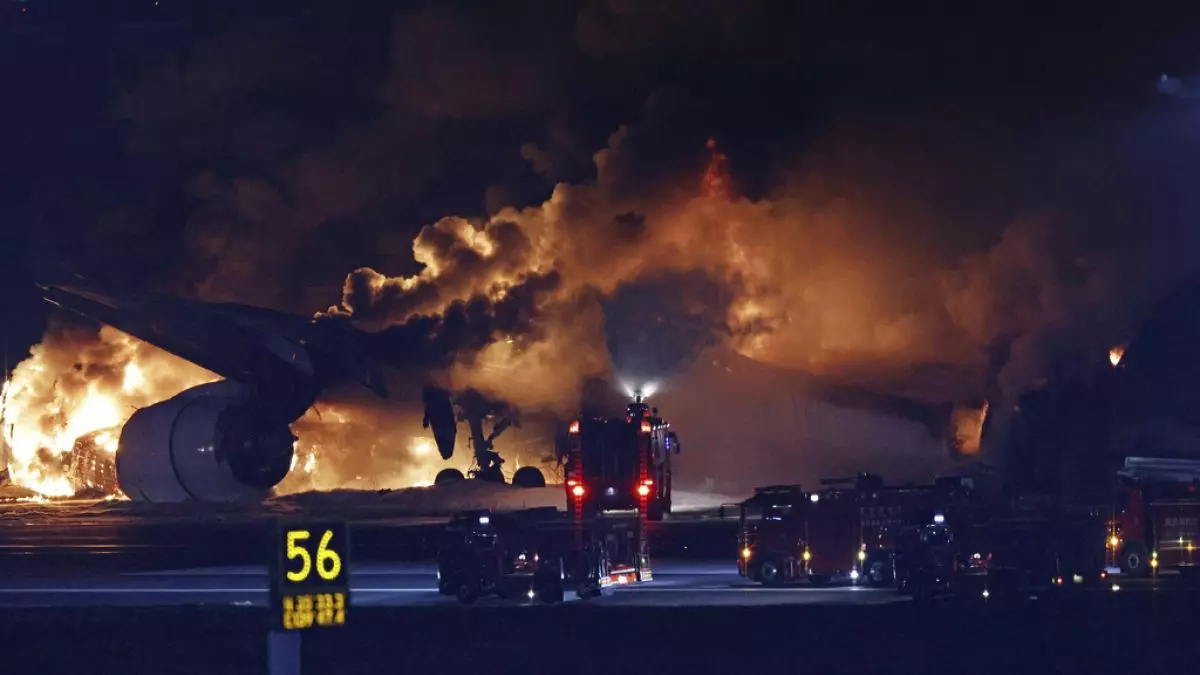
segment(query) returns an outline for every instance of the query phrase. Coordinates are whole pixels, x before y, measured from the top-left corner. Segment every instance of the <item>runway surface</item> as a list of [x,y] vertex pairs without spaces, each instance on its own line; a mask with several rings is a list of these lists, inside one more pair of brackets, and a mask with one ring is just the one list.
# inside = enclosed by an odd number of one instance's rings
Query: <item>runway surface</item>
[[[107,574],[42,574],[0,578],[0,606],[14,607],[61,606],[159,606],[216,605],[264,607],[267,599],[267,577],[263,567],[240,566]],[[661,561],[655,566],[653,582],[608,590],[604,596],[587,602],[596,605],[643,606],[877,605],[908,601],[893,591],[846,585],[816,588],[803,583],[783,588],[766,588],[739,577],[730,562]],[[360,564],[353,571],[351,603],[355,607],[384,607],[456,605],[456,600],[437,594],[435,569],[432,563]],[[1158,590],[1166,582],[1117,580],[1125,594]],[[480,605],[515,606],[535,604],[524,601],[487,598],[479,600]],[[1085,592],[1113,594],[1110,584]],[[1192,592],[1197,589],[1171,587],[1171,593]],[[578,602],[573,593],[568,593],[565,602]]]
[[[0,579],[0,606],[120,606],[227,605],[266,606],[267,578],[263,567],[241,566],[85,576],[75,575],[42,575]],[[899,601],[897,594],[854,587],[815,588],[806,586],[774,589],[762,588],[739,577],[730,562],[666,561],[656,566],[654,582],[611,590],[603,597],[587,602],[606,605],[746,605],[832,603],[841,604],[873,604]],[[456,604],[455,600],[436,593],[436,572],[433,563],[408,564],[369,564],[357,566],[352,577],[352,606],[413,606],[437,604]],[[530,603],[482,599],[479,604],[521,605]],[[572,592],[567,594],[566,602],[577,601]]]

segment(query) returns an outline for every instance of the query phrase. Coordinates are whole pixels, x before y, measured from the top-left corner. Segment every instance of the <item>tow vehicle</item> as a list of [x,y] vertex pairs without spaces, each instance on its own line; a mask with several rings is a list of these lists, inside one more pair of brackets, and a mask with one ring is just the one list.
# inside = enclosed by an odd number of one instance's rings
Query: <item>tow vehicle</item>
[[582,417],[569,423],[567,434],[558,444],[559,460],[564,465],[565,487],[568,504],[581,506],[588,514],[610,511],[644,509],[646,518],[653,521],[662,520],[672,509],[672,458],[681,452],[680,442],[669,423],[659,416],[657,408],[650,408],[642,395],[636,395],[634,401],[629,404],[624,417],[610,418]]

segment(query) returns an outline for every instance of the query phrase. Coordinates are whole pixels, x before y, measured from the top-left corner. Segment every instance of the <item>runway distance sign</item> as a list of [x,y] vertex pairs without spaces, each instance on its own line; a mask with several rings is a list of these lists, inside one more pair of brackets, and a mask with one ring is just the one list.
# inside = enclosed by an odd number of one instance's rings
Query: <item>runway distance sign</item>
[[282,522],[274,528],[271,536],[270,603],[272,628],[292,631],[341,626],[346,624],[350,602],[349,573],[350,566],[348,529],[344,523],[314,522]]

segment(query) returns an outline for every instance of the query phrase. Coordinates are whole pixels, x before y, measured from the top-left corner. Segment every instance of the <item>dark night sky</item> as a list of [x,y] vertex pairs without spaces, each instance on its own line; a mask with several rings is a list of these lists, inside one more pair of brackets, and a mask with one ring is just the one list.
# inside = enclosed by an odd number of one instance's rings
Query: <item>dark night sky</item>
[[[46,314],[31,284],[37,261],[68,261],[73,267],[141,286],[226,297],[241,276],[214,268],[212,241],[221,240],[225,258],[259,266],[274,282],[255,301],[304,312],[335,302],[343,275],[363,264],[403,273],[411,235],[443,214],[484,215],[490,206],[539,204],[557,181],[587,181],[592,155],[621,124],[635,123],[655,93],[687,96],[687,110],[630,174],[637,183],[670,173],[695,138],[719,138],[742,194],[763,195],[789,171],[821,164],[853,176],[872,193],[935,204],[957,229],[913,234],[953,249],[978,247],[995,227],[1037,207],[1103,212],[1097,222],[1129,235],[1158,210],[1187,225],[1186,203],[1171,205],[1189,157],[1164,156],[1155,149],[1195,140],[1184,105],[1157,96],[1152,84],[1158,73],[1200,71],[1199,22],[1185,15],[1055,11],[1050,4],[1002,3],[926,11],[913,4],[818,10],[785,0],[644,3],[654,8],[615,20],[601,2],[391,2],[152,0],[0,0],[5,144],[0,291],[4,336],[16,358],[40,336]],[[211,224],[226,218],[203,177],[246,176],[286,181],[312,152],[320,157],[322,187],[341,175],[348,184],[289,210],[304,226],[295,238],[281,227],[213,230]],[[526,143],[537,143],[543,170],[521,154]],[[171,72],[194,74],[184,89],[171,86]]]

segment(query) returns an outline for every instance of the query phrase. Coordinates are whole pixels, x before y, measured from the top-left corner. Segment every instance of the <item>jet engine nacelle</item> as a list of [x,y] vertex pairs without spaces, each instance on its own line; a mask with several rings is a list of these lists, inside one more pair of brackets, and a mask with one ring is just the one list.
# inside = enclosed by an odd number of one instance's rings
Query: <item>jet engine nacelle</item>
[[256,414],[255,402],[241,384],[228,381],[218,381],[186,390],[171,399],[137,410],[122,428],[116,460],[117,480],[122,491],[133,501],[159,503],[192,501],[219,502],[262,500],[290,470],[295,438],[286,424],[265,424],[263,415]]

